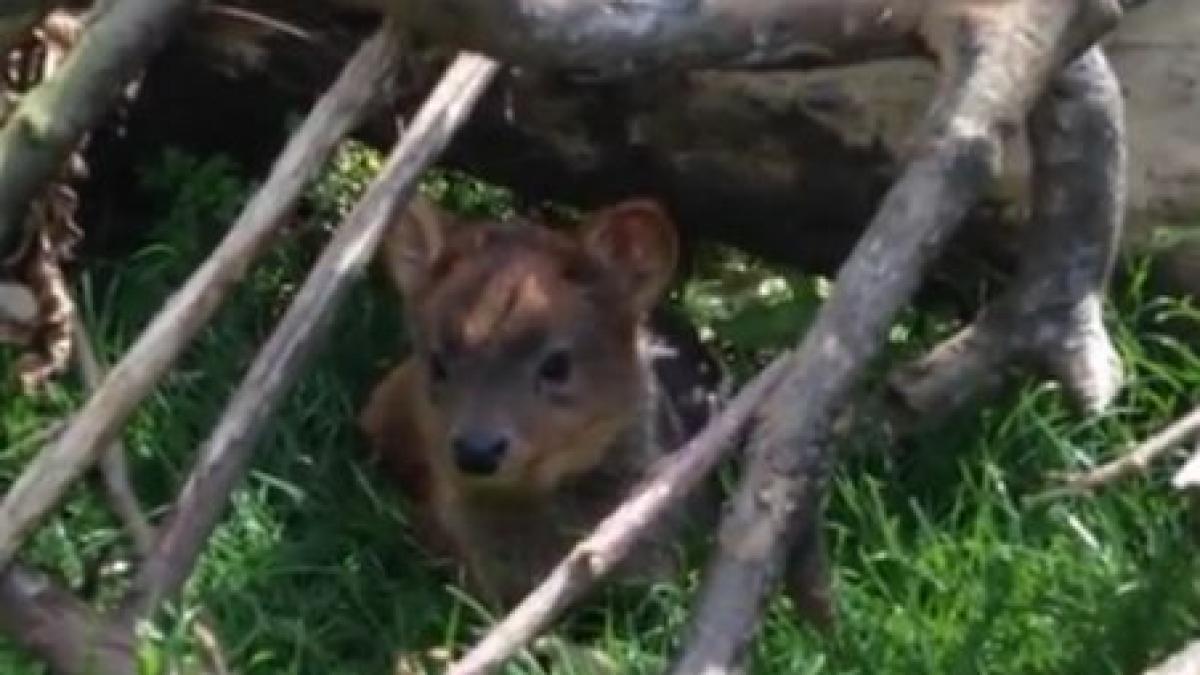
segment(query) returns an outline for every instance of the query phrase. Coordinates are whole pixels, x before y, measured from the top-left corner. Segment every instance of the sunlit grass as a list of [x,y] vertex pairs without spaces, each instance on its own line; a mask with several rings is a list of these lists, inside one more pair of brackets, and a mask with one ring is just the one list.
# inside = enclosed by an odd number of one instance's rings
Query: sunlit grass
[[[1186,501],[1166,488],[1165,467],[1092,496],[1030,504],[1052,471],[1082,468],[1143,437],[1193,405],[1200,390],[1200,351],[1173,335],[1200,328],[1200,312],[1181,301],[1151,296],[1138,273],[1116,295],[1110,319],[1130,373],[1130,385],[1107,415],[1087,420],[1069,411],[1059,390],[1030,380],[898,448],[880,447],[848,457],[833,478],[826,531],[835,570],[840,625],[826,636],[797,623],[785,602],[776,600],[755,647],[755,673],[1121,673],[1135,670],[1184,642],[1200,625],[1200,577]],[[257,449],[251,474],[237,492],[183,597],[144,631],[144,662],[150,670],[197,658],[191,626],[201,615],[212,624],[240,673],[387,673],[397,654],[469,643],[490,621],[411,543],[402,500],[368,463],[352,422],[369,386],[402,351],[405,339],[399,308],[381,278],[356,288],[336,319],[333,339],[319,352]],[[156,509],[168,504],[222,406],[295,291],[347,189],[361,188],[362,178],[338,174],[343,188],[317,188],[308,224],[293,226],[136,417],[125,435],[141,499]],[[161,219],[137,253],[120,261],[88,260],[77,290],[104,356],[114,360],[215,241],[249,188],[232,167],[171,156],[147,186],[161,197]],[[746,374],[751,363],[786,344],[823,296],[821,281],[785,275],[736,257],[719,256],[675,296]],[[698,571],[677,586],[608,590],[555,633],[591,645],[628,673],[657,673],[679,645]],[[104,603],[126,583],[127,545],[94,490],[82,487],[27,547],[23,556]],[[24,441],[42,425],[65,416],[78,401],[78,386],[69,379],[42,398],[21,398],[6,381],[0,388],[0,486],[12,480],[37,446]],[[475,185],[455,197],[455,178],[442,176],[431,187],[441,198],[469,209],[507,211],[501,194]],[[911,315],[893,337],[893,355],[913,352],[950,328],[939,320]],[[14,651],[0,647],[0,674],[41,672]],[[510,667],[512,673],[544,672],[528,654]],[[370,157],[344,159],[344,171],[370,171]]]

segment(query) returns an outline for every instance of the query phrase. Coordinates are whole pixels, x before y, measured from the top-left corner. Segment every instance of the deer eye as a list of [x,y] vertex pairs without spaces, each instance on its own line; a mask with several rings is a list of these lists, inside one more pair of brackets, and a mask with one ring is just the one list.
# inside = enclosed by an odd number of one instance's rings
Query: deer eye
[[557,349],[548,354],[543,360],[539,366],[537,374],[540,383],[556,387],[564,385],[570,378],[572,367],[570,356],[565,350]]

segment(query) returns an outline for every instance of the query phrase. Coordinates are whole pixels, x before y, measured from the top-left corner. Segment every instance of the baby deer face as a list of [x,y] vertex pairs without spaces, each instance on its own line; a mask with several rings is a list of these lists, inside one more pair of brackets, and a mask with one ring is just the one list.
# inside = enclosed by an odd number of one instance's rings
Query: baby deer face
[[533,225],[490,223],[457,226],[444,216],[414,210],[391,233],[383,248],[393,277],[405,297],[425,399],[432,414],[432,435],[439,441],[432,462],[468,486],[479,489],[542,491],[551,489],[564,478],[593,468],[641,411],[645,384],[637,347],[639,323],[666,286],[677,260],[677,242],[674,228],[660,208],[649,202],[635,200],[592,214],[574,237]]

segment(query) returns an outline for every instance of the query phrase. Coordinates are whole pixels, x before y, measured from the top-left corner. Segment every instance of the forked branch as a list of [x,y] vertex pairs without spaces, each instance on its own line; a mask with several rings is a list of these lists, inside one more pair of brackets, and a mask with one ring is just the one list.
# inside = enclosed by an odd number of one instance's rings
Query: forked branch
[[839,274],[833,294],[823,306],[795,358],[795,365],[766,406],[750,443],[750,466],[719,532],[719,551],[709,566],[687,644],[673,671],[678,674],[747,672],[747,646],[759,621],[762,605],[779,578],[789,546],[796,536],[815,527],[831,455],[829,439],[833,423],[867,364],[880,350],[892,318],[915,291],[925,265],[935,256],[996,171],[1001,131],[1027,112],[1057,69],[1111,26],[1116,16],[1092,22],[1083,19],[1105,17],[1094,2],[1043,3],[1035,1],[992,4],[995,11],[956,16],[951,6],[940,21],[929,24],[926,37],[944,72],[942,89],[933,104],[915,154]]
[[893,372],[890,384],[912,414],[927,421],[945,414],[978,391],[1000,383],[1010,363],[1031,363],[1054,376],[1080,408],[1094,413],[1105,408],[1117,394],[1122,378],[1119,360],[1102,321],[1102,298],[1115,256],[1123,218],[1126,153],[1122,101],[1119,85],[1101,50],[1095,47],[1061,73],[1030,115],[1027,125],[1033,158],[1031,223],[1026,224],[1018,275],[1003,296],[984,309],[979,319],[920,359]]

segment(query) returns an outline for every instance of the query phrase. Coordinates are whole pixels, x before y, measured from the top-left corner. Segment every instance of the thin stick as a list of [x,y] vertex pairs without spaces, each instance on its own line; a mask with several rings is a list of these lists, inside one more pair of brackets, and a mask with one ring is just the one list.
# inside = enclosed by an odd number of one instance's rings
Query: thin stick
[[25,95],[13,115],[0,133],[0,250],[19,231],[31,202],[59,169],[83,136],[111,106],[128,82],[197,4],[196,0],[123,0],[88,28],[59,71]]
[[401,46],[393,28],[385,27],[359,49],[330,90],[323,96],[281,154],[262,188],[256,193],[213,254],[173,296],[101,384],[58,440],[41,451],[5,496],[0,508],[0,569],[8,563],[24,537],[61,499],[64,492],[116,437],[125,422],[246,273],[250,264],[271,240],[302,193],[341,139],[371,112],[391,99],[401,63]]
[[333,238],[234,395],[206,443],[151,556],[140,569],[121,611],[127,616],[144,616],[165,596],[174,594],[187,578],[206,539],[216,525],[229,496],[243,474],[256,440],[321,339],[327,334],[337,305],[364,272],[385,232],[416,189],[417,180],[448,143],[455,130],[461,126],[499,67],[494,61],[474,54],[459,54],[411,123],[377,177]]
[[[125,446],[118,437],[101,457],[100,470],[104,486],[111,506],[133,543],[138,556],[143,558],[150,552],[154,537],[153,529],[145,516],[130,479]],[[104,377],[104,367],[96,353],[88,331],[78,310],[78,304],[72,301],[72,306],[77,308],[71,317],[75,355],[84,384],[89,391],[95,391]]]
[[197,617],[192,626],[192,632],[198,643],[207,662],[207,666],[212,675],[230,675],[228,661],[216,632],[211,626],[213,622],[207,612],[202,612],[201,616]]
[[1118,458],[1087,471],[1068,474],[1062,477],[1064,486],[1047,491],[1034,499],[1039,500],[1070,494],[1087,492],[1125,477],[1144,472],[1153,461],[1168,451],[1186,443],[1191,437],[1200,432],[1200,406],[1145,440],[1123,453]]
[[653,476],[607,517],[552,570],[545,581],[534,590],[477,645],[447,671],[447,675],[471,675],[491,672],[545,629],[559,614],[622,561],[646,530],[656,522],[665,511],[685,497],[715,466],[750,420],[754,412],[782,378],[790,361],[790,352],[780,356],[743,388],[727,407],[696,436],[681,448],[667,457]]

